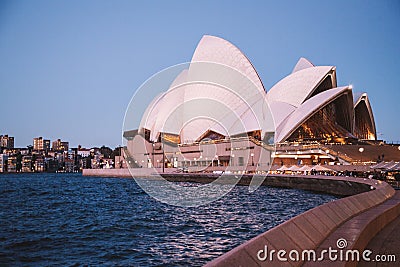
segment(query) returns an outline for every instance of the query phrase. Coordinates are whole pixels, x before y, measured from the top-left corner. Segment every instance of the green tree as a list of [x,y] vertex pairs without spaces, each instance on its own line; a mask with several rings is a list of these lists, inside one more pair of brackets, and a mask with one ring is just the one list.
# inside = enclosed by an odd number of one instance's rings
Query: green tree
[[112,149],[103,145],[100,149],[100,153],[104,155],[104,158],[110,158],[113,151]]
[[35,167],[37,156],[36,154],[33,154],[31,160],[31,171],[34,171],[35,169]]
[[116,155],[117,156],[121,156],[120,150],[121,152],[121,147],[116,147],[113,151],[111,155],[111,158],[114,159]]
[[17,172],[21,172],[22,170],[22,156],[21,152],[19,152],[15,155],[16,157],[16,161],[17,159],[16,166],[16,170]]

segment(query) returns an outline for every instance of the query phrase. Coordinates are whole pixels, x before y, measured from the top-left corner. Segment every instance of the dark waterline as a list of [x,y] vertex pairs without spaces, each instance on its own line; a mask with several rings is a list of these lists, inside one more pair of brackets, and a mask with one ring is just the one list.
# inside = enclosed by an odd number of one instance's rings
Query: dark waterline
[[336,199],[334,196],[318,194],[301,190],[262,187],[250,194],[247,187],[235,187],[228,195],[213,203],[195,208],[186,208],[171,206],[158,202],[143,192],[133,179],[100,178],[84,177],[79,174],[10,174],[0,176],[0,265],[48,266],[52,265],[75,266],[84,265],[163,266],[200,266],[249,239],[273,227],[294,216],[323,203]]

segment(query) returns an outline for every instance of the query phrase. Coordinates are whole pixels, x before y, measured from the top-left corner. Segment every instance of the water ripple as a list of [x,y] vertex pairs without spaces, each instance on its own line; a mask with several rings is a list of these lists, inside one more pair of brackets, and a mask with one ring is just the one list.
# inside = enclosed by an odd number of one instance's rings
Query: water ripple
[[[281,189],[262,187],[253,193],[249,193],[247,187],[237,187],[223,198],[208,205],[195,208],[174,207],[158,202],[145,194],[133,179],[97,178],[83,177],[77,174],[22,174],[18,175],[0,175],[0,266],[21,265],[50,266],[54,265],[73,266],[91,265],[120,266],[200,266],[249,239],[308,209],[334,199],[333,196],[316,194],[300,190]],[[185,182],[184,186],[194,186]]]

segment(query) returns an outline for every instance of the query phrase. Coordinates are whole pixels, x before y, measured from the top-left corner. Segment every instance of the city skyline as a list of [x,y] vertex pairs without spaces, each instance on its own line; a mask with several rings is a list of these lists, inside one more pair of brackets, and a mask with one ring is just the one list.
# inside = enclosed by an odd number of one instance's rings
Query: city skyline
[[[99,145],[95,146],[86,147],[79,144],[74,147],[69,145],[70,141],[62,140],[59,138],[52,139],[48,139],[42,136],[38,136],[32,137],[30,143],[23,146],[14,146],[15,137],[10,135],[6,133],[0,133],[0,149],[13,150],[20,150],[18,149],[26,150],[30,149],[42,151],[49,150],[55,151],[60,150],[67,151],[71,148],[91,149],[94,148],[107,147],[111,147],[106,144]],[[120,146],[117,146],[113,148],[120,148]]]
[[256,2],[233,5],[223,1],[218,3],[206,2],[188,4],[177,1],[165,3],[118,2],[113,4],[104,1],[66,2],[38,1],[34,3],[26,1],[7,1],[0,4],[0,69],[0,87],[3,101],[0,110],[4,116],[0,125],[0,133],[15,136],[15,147],[24,147],[32,143],[32,137],[43,136],[51,140],[69,140],[71,147],[117,146],[122,144],[122,126],[125,110],[134,92],[147,78],[164,68],[190,60],[196,44],[204,34],[213,34],[226,39],[241,48],[254,65],[268,90],[291,71],[295,61],[304,56],[317,65],[334,65],[339,71],[339,84],[352,84],[354,91],[361,92],[366,91],[371,97],[379,139],[390,141],[399,141],[400,125],[390,122],[400,111],[397,101],[400,95],[398,88],[400,80],[396,72],[400,59],[400,39],[397,28],[400,21],[400,5],[394,1],[368,2],[355,1],[350,3],[339,1],[334,4],[311,1],[304,4],[293,2],[272,3]]

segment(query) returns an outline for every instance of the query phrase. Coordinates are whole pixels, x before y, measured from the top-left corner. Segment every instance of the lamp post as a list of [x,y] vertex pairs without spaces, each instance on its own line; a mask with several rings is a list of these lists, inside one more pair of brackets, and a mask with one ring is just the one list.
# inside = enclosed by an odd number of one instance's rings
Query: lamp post
[[231,158],[232,156],[231,161],[231,166],[234,166],[234,160],[235,156],[233,153],[232,155]]
[[163,138],[163,134],[161,137],[162,153],[162,157],[163,155],[162,160],[162,168],[164,174],[165,168],[165,154],[164,147]]
[[153,149],[152,154],[152,167],[155,168],[154,153],[154,149],[155,145],[156,144],[152,143],[152,151]]
[[164,149],[163,152],[163,157],[162,168],[164,174],[165,171],[165,158]]
[[364,149],[365,148],[361,147],[360,146],[359,151],[361,154],[361,165],[363,161],[362,157],[362,154],[364,150]]
[[252,166],[254,166],[254,153],[251,153],[252,162]]

